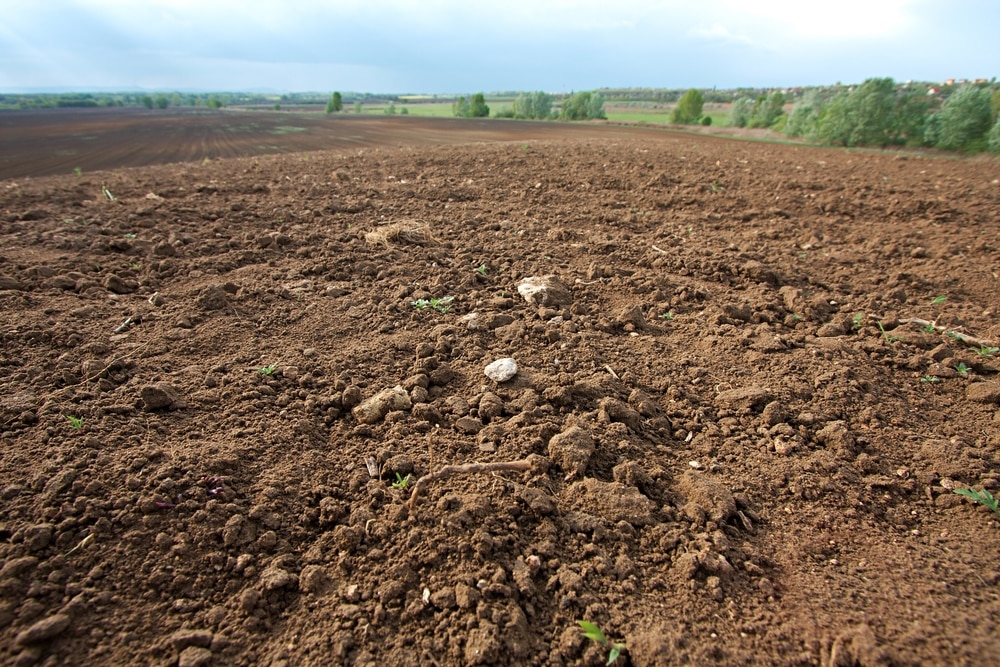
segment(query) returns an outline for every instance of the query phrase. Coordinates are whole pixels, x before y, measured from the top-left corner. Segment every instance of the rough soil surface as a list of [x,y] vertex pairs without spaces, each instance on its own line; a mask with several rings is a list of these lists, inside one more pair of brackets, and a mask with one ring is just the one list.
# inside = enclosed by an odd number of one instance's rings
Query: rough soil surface
[[[969,486],[1000,492],[1000,354],[978,353],[1000,342],[1000,171],[996,163],[743,143],[663,133],[641,141],[604,139],[322,152],[0,182],[0,663],[16,665],[602,665],[608,654],[576,626],[584,618],[626,644],[619,665],[974,665],[1000,657],[1000,522],[987,510],[951,492]],[[484,376],[486,365],[512,357],[518,373],[501,383]],[[530,276],[541,290],[517,289]]]

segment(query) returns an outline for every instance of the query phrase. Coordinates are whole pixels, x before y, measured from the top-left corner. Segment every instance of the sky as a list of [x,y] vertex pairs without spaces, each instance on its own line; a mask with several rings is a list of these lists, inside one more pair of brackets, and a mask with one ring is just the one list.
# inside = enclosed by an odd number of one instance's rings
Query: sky
[[0,92],[79,90],[236,91],[300,92],[333,90],[380,93],[454,93],[529,90],[564,92],[609,87],[707,88],[776,87],[860,82],[869,77],[891,77],[899,81],[989,78],[1000,75],[1000,0],[477,0],[0,0]]

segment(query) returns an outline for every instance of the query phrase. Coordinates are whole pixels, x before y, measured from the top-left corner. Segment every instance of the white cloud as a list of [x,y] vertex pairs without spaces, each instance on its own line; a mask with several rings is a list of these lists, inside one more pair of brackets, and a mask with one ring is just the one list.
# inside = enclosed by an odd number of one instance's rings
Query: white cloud
[[711,27],[705,28],[693,28],[687,33],[693,37],[710,41],[714,41],[745,46],[757,49],[768,50],[775,50],[771,46],[753,39],[743,34],[735,34],[729,31],[730,30],[720,23],[714,23]]

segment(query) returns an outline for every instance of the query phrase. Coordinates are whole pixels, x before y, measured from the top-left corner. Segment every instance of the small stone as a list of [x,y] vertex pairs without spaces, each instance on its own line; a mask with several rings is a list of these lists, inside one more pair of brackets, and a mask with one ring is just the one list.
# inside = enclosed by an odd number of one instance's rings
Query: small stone
[[207,630],[185,629],[178,630],[171,635],[171,643],[177,651],[182,651],[190,646],[197,646],[206,648],[210,646],[213,638],[213,633]]
[[17,635],[15,639],[15,644],[21,646],[43,642],[53,638],[65,631],[69,627],[71,620],[69,616],[65,614],[56,614],[42,619],[36,622],[28,628]]
[[178,667],[203,667],[210,664],[212,660],[212,653],[209,649],[196,646],[191,646],[181,651],[178,661]]
[[479,433],[483,428],[483,424],[479,419],[469,416],[464,416],[455,421],[454,428],[463,433],[471,435]]
[[109,291],[116,294],[127,294],[134,290],[124,279],[114,274],[110,274],[105,278],[104,287]]
[[144,386],[140,390],[140,397],[144,404],[145,410],[150,411],[162,409],[180,409],[186,407],[186,404],[182,398],[179,390],[168,383],[162,382]]
[[499,383],[505,382],[515,376],[519,370],[516,361],[512,358],[503,358],[495,361],[486,366],[484,372],[487,377],[492,380]]
[[520,281],[517,287],[518,293],[530,304],[537,306],[551,306],[558,307],[568,305],[573,301],[569,289],[555,276],[549,275],[540,277],[527,277]]
[[411,408],[411,401],[408,393],[402,386],[398,385],[390,389],[386,389],[360,403],[351,411],[357,421],[364,424],[373,424],[379,422],[391,411],[405,410]]

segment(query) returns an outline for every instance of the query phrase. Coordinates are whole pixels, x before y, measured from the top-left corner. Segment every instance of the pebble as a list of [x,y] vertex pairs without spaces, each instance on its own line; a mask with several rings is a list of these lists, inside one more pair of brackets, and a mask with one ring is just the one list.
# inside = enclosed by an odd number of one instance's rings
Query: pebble
[[490,379],[496,382],[501,383],[513,378],[518,373],[518,367],[516,361],[512,358],[501,358],[487,365],[484,371],[485,375]]

